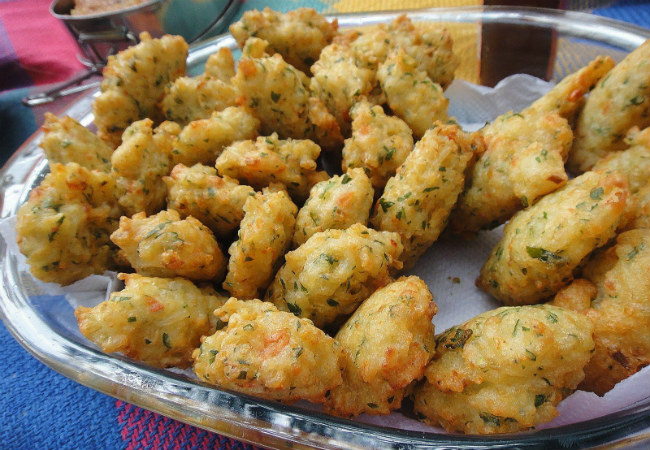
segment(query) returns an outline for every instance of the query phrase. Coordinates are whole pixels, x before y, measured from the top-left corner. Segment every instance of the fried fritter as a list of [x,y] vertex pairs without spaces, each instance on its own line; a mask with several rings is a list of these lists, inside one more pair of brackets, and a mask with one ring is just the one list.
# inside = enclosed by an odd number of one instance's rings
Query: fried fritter
[[237,141],[257,138],[261,122],[243,107],[229,107],[221,111],[213,113],[210,118],[192,121],[182,129],[172,151],[173,164],[182,164],[189,166],[199,163],[209,165],[214,163],[225,147]]
[[345,229],[356,223],[367,224],[369,214],[372,206],[374,193],[370,181],[362,169],[352,169],[340,176],[334,176],[328,180],[319,182],[312,187],[309,197],[298,213],[296,220],[295,233],[293,237],[293,243],[295,247],[299,246],[315,233],[329,229]]
[[115,183],[108,173],[87,169],[75,163],[69,163],[65,165],[54,163],[40,185],[32,190],[26,203],[22,205],[17,214],[16,230],[18,247],[27,258],[31,273],[39,280],[67,285],[94,273],[100,274],[114,266],[113,253],[114,249],[108,236],[116,229],[122,212],[115,196]]
[[119,278],[125,282],[125,289],[112,293],[110,299],[92,308],[80,306],[76,309],[75,314],[80,330],[84,336],[99,346],[107,353],[118,352],[134,359],[156,367],[189,367],[192,362],[191,354],[200,344],[200,336],[214,333],[218,319],[212,313],[226,302],[226,298],[209,287],[200,289],[191,282],[182,278],[151,278],[135,274],[120,274]]
[[451,218],[451,226],[455,233],[474,232],[482,228],[493,228],[505,222],[519,210],[529,206],[545,195],[556,190],[565,184],[568,178],[564,168],[564,162],[571,146],[573,135],[567,120],[554,113],[539,116],[509,113],[501,116],[480,131],[485,140],[486,150],[472,168],[470,185],[460,197],[458,206]]
[[143,211],[130,217],[121,217],[118,229],[111,235],[111,239],[121,250],[121,254],[138,273],[145,276],[164,277],[183,277],[193,280],[222,280],[225,271],[226,260],[212,232],[197,220],[190,216],[184,219],[174,210],[165,210],[148,218]]
[[477,161],[471,173],[470,183],[461,196],[458,207],[451,217],[451,229],[457,233],[473,233],[483,228],[493,228],[503,223],[519,210],[527,207],[545,195],[563,186],[568,178],[563,165],[571,148],[573,137],[570,122],[584,101],[583,97],[589,90],[613,65],[612,59],[599,57],[585,67],[566,77],[550,91],[521,112],[503,114],[480,130],[486,141],[486,150]]
[[116,149],[111,158],[112,174],[115,179],[119,198],[119,202],[129,216],[142,211],[148,214],[154,214],[164,207],[167,192],[162,177],[168,175],[171,169],[171,155],[174,143],[180,130],[179,126],[172,122],[165,122],[153,131],[151,119],[146,119],[132,123],[124,133],[122,144]]
[[316,171],[317,167],[316,160],[320,153],[320,146],[309,140],[281,140],[276,133],[265,137],[259,137],[254,141],[250,140],[237,142],[224,149],[216,162],[216,168],[221,175],[234,178],[257,189],[268,186],[272,183],[281,183],[285,185],[290,195],[300,203],[308,197],[311,187],[318,182],[330,178],[325,171]]
[[166,119],[185,125],[193,121],[209,118],[215,112],[220,111],[228,107],[236,106],[239,93],[232,85],[217,79],[201,75],[197,77],[181,77],[177,79],[168,88],[161,105]]
[[382,89],[386,96],[388,104],[393,112],[410,126],[415,136],[419,138],[437,121],[445,122],[449,119],[447,112],[449,100],[444,97],[442,87],[430,79],[425,71],[418,69],[418,62],[409,56],[404,49],[400,48],[391,52],[383,63],[379,67],[377,74]]
[[110,172],[110,160],[113,150],[93,133],[82,125],[76,120],[68,116],[60,118],[50,113],[45,113],[45,123],[42,128],[45,135],[40,145],[44,152],[50,164],[55,163],[65,164],[71,162],[76,163],[88,169]]
[[635,373],[650,363],[650,229],[637,229],[620,234],[614,246],[598,254],[587,263],[582,274],[586,279],[579,279],[557,294],[552,303],[582,312],[594,323],[595,352],[585,369],[585,378],[578,388],[602,395],[613,388],[615,384]]
[[[629,180],[630,196],[623,219],[620,225],[619,229],[632,229],[642,227],[642,222],[647,215],[648,191],[650,187],[650,126],[642,131],[634,128],[626,140],[626,144],[630,145],[628,149],[611,153],[602,159],[594,166],[594,170],[616,170],[627,176]],[[639,226],[635,225],[639,217]]]
[[231,298],[226,304],[215,312],[218,318],[228,325],[211,336],[203,338],[201,346],[194,353],[194,370],[201,380],[219,387],[270,399],[288,402],[303,399],[313,402],[323,402],[328,392],[341,383],[342,349],[336,341],[314,326],[311,321],[298,318],[290,313],[278,311],[273,304],[257,300],[241,301]]
[[[370,33],[372,40],[364,39],[364,43],[370,41],[373,45],[364,47],[364,52],[357,53],[351,41],[361,39],[359,32],[350,32],[323,49],[318,60],[311,68],[313,76],[310,81],[310,89],[324,104],[336,119],[338,125],[343,135],[348,136],[350,129],[350,119],[349,110],[357,102],[365,97],[372,103],[383,103],[383,97],[380,102],[376,97],[381,93],[376,76],[376,69],[378,64],[385,59],[388,48],[387,40],[388,36],[384,30],[376,30]],[[380,32],[385,36],[375,36]]]
[[207,60],[204,73],[195,77],[179,77],[165,89],[165,96],[160,104],[166,119],[184,125],[196,120],[207,119],[215,112],[221,111],[230,106],[236,106],[239,93],[231,84],[230,79],[235,74],[233,57],[230,49],[222,46],[219,51],[210,55]]
[[459,57],[453,53],[453,42],[447,29],[443,27],[431,27],[421,28],[413,24],[406,15],[402,15],[393,21],[387,28],[392,48],[402,47],[410,57],[418,63],[418,69],[426,71],[431,80],[445,88],[453,81],[455,71],[460,63]]
[[281,259],[290,246],[295,224],[295,217],[298,210],[285,191],[273,192],[265,189],[262,194],[258,193],[253,196],[249,196],[243,207],[244,215],[238,234],[238,238],[229,248],[230,259],[228,265],[228,272],[222,287],[241,300],[258,298],[263,295],[282,261]]
[[311,97],[309,89],[309,80],[305,74],[284,61],[278,53],[270,57],[264,53],[267,43],[257,38],[251,38],[245,44],[236,75],[233,79],[233,84],[241,93],[240,102],[249,107],[261,122],[263,134],[277,133],[281,138],[312,139],[326,149],[339,147],[343,141],[336,119],[328,111],[319,98]]
[[147,118],[152,119],[156,124],[162,120],[163,115],[158,106],[164,95],[168,83],[185,74],[188,45],[181,36],[172,36],[166,35],[159,39],[153,39],[146,31],[140,34],[140,43],[109,57],[103,73],[104,78],[101,85],[101,95],[95,99],[93,104],[94,122],[98,130],[98,136],[114,149],[120,144],[123,131],[133,122]]
[[557,415],[556,405],[576,388],[584,377],[583,369],[591,356],[594,346],[592,338],[593,326],[587,318],[572,311],[548,305],[504,307],[481,314],[459,326],[453,327],[436,337],[435,355],[425,372],[426,381],[414,389],[415,414],[430,425],[442,425],[447,431],[473,434],[490,434],[522,431],[549,421]]
[[590,92],[603,77],[614,67],[615,63],[609,56],[598,56],[587,65],[575,72],[567,76],[547,93],[539,99],[534,102],[522,112],[526,114],[539,115],[549,114],[553,112],[566,119],[573,125],[579,112],[585,102],[585,95]]
[[315,325],[321,328],[333,323],[336,319],[351,314],[362,301],[378,288],[389,283],[392,270],[401,268],[399,257],[403,249],[398,233],[376,231],[359,224],[355,224],[345,230],[329,230],[315,234],[301,246],[285,255],[286,262],[278,272],[266,295],[266,300],[274,303],[281,311],[289,311],[300,317],[310,318]]
[[406,387],[413,381],[421,378],[435,348],[434,327],[431,321],[438,309],[425,283],[416,276],[402,278],[378,290],[362,303],[337,334],[335,338],[345,350],[345,368],[343,372],[343,384],[332,390],[324,405],[326,412],[348,417],[362,414],[388,414],[393,410],[400,408]]
[[376,204],[371,222],[377,230],[398,232],[405,249],[401,257],[405,267],[412,267],[420,256],[435,242],[446,225],[447,219],[464,185],[464,176],[467,166],[482,149],[482,142],[476,135],[463,132],[459,126],[436,123],[415,146],[395,175],[388,182],[382,195]]
[[606,244],[614,235],[625,208],[629,192],[626,177],[617,172],[601,172],[591,171],[569,181],[564,187],[545,197],[529,208],[516,214],[505,227],[503,238],[493,249],[476,282],[478,287],[489,293],[506,305],[517,305],[537,303],[553,295],[573,279],[573,272],[583,260],[595,249]]
[[350,110],[350,115],[352,119],[352,136],[346,140],[342,152],[342,167],[344,172],[353,168],[362,168],[370,179],[374,188],[380,190],[384,188],[388,179],[394,175],[397,169],[404,161],[413,148],[412,131],[406,123],[397,117],[387,116],[381,106],[373,106],[364,99]]
[[175,166],[170,175],[163,178],[168,190],[167,207],[179,212],[182,217],[192,216],[208,227],[219,237],[225,238],[230,236],[239,226],[244,214],[243,209],[244,204],[249,196],[255,195],[254,189],[246,185],[240,185],[237,180],[226,176],[222,178],[217,175],[216,169],[199,164],[189,167],[180,164]]
[[568,168],[575,173],[580,173],[590,169],[599,159],[612,152],[625,148],[624,138],[629,129],[634,126],[641,128],[650,127],[650,40],[647,40],[610,71],[591,92],[579,116],[576,127],[574,144],[568,162]]
[[626,212],[622,223],[625,226],[619,227],[624,230],[632,230],[638,228],[650,228],[650,183],[642,188],[635,194],[631,197],[630,202],[632,203],[631,208],[626,208]]
[[267,7],[262,11],[254,10],[245,12],[240,20],[230,26],[230,31],[241,49],[249,37],[256,37],[266,40],[269,44],[269,50],[274,53],[279,53],[289,64],[308,74],[310,66],[319,58],[321,50],[331,42],[337,31],[338,25],[336,20],[329,22],[312,8],[300,8],[284,13],[273,11]]
[[322,51],[319,59],[312,67],[311,89],[323,102],[335,117],[342,132],[347,136],[350,129],[350,108],[364,96],[373,104],[382,104],[385,100],[375,73],[380,64],[384,63],[390,51],[401,48],[412,60],[416,61],[416,70],[426,72],[431,81],[445,87],[453,80],[455,70],[459,63],[458,58],[452,53],[452,39],[445,28],[433,28],[421,29],[413,25],[406,16],[400,16],[388,26],[380,25],[376,28],[363,33],[353,30],[334,38],[333,43]]
[[231,50],[226,47],[221,47],[218,51],[210,55],[209,56],[205,64],[204,73],[205,76],[223,81],[225,83],[230,83],[231,78],[235,75],[235,68],[234,59]]

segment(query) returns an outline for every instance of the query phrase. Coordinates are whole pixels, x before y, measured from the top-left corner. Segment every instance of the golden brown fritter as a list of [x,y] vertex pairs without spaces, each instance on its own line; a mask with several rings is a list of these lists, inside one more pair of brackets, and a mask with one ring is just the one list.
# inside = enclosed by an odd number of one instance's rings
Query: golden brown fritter
[[473,434],[490,434],[522,431],[549,421],[557,415],[556,405],[576,388],[584,376],[583,369],[591,356],[594,346],[592,338],[593,326],[587,318],[572,311],[548,305],[504,307],[481,314],[459,326],[453,327],[436,337],[435,355],[425,372],[426,380],[414,390],[415,411],[419,418],[432,425],[441,424],[447,431]]
[[318,182],[330,178],[325,171],[317,171],[317,165],[316,160],[320,153],[320,146],[309,140],[280,140],[274,132],[271,136],[259,137],[254,141],[250,140],[237,142],[224,149],[216,162],[216,167],[220,175],[234,178],[257,189],[261,189],[273,183],[281,183],[285,185],[290,195],[300,203],[308,197],[311,187]]
[[257,300],[241,301],[231,298],[226,304],[215,312],[220,321],[228,324],[211,336],[203,338],[201,346],[194,353],[194,370],[201,380],[219,387],[269,399],[290,402],[301,399],[323,403],[328,392],[341,383],[342,349],[336,341],[314,326],[310,320],[297,318],[291,313],[278,311],[273,304]]
[[411,128],[403,121],[397,117],[387,116],[381,106],[374,106],[364,99],[353,107],[349,112],[352,119],[352,136],[346,140],[342,152],[342,167],[344,172],[353,168],[362,168],[370,179],[374,188],[380,190],[384,188],[388,179],[394,175],[397,169],[404,161],[413,148],[413,140]]
[[410,57],[419,63],[418,69],[426,71],[431,80],[445,88],[453,81],[455,71],[460,63],[460,59],[453,51],[453,41],[447,29],[443,27],[420,27],[412,23],[406,15],[402,15],[394,20],[386,29],[390,36],[390,43],[392,48],[402,47]]
[[186,125],[193,121],[209,118],[215,112],[220,111],[228,107],[236,106],[239,93],[232,85],[217,79],[201,75],[197,77],[181,77],[177,79],[168,87],[161,106],[167,120],[174,121],[182,125]]
[[285,255],[285,263],[276,275],[266,294],[266,300],[274,303],[280,310],[292,312],[297,316],[311,319],[315,325],[322,328],[352,313],[360,303],[378,288],[390,283],[392,270],[401,268],[399,257],[403,249],[398,233],[376,231],[360,224],[356,224],[345,230],[329,230],[315,234],[301,246]]
[[54,163],[40,185],[32,190],[26,203],[22,205],[17,214],[16,232],[19,249],[27,258],[31,273],[39,280],[67,285],[94,273],[100,274],[114,266],[113,253],[114,249],[108,236],[116,229],[122,212],[117,202],[114,180],[106,173],[87,169],[75,163],[69,163],[65,165]]
[[180,131],[180,127],[172,122],[165,122],[153,131],[152,127],[153,123],[149,118],[132,123],[124,133],[122,143],[111,156],[112,175],[115,179],[120,204],[129,216],[142,211],[148,214],[154,214],[164,207],[167,192],[162,177],[168,175],[171,170],[171,154],[176,137]]
[[372,206],[374,193],[370,181],[362,169],[357,169],[350,170],[342,175],[333,177],[325,181],[321,181],[312,187],[309,197],[297,215],[293,243],[295,247],[299,246],[315,233],[329,229],[345,229],[356,223],[367,224],[369,214]]
[[78,307],[75,312],[79,327],[84,336],[99,346],[106,353],[118,352],[149,365],[160,367],[189,367],[192,362],[191,354],[200,344],[200,336],[214,333],[218,319],[212,313],[226,302],[226,297],[219,294],[210,287],[200,289],[191,282],[182,278],[151,278],[135,274],[120,274],[119,278],[125,282],[124,290],[112,293],[110,299],[92,308]]
[[402,278],[378,290],[362,303],[337,334],[335,338],[345,350],[345,368],[343,372],[343,384],[333,389],[324,405],[326,412],[348,417],[362,414],[387,414],[399,408],[407,386],[422,377],[426,366],[433,355],[435,346],[434,327],[431,321],[438,309],[425,283],[416,276]]
[[277,133],[281,138],[312,139],[326,149],[340,147],[343,141],[337,122],[319,98],[312,97],[309,90],[309,80],[305,74],[284,61],[280,53],[269,56],[264,53],[267,43],[257,38],[251,38],[245,44],[242,57],[239,61],[237,73],[233,80],[233,84],[241,93],[240,102],[250,108],[255,116],[260,120],[263,134]]
[[577,121],[575,141],[568,162],[569,169],[575,173],[580,173],[590,169],[601,158],[611,152],[625,148],[624,138],[629,129],[634,126],[642,128],[650,126],[650,40],[647,40],[610,71],[591,92]]
[[60,118],[50,113],[45,113],[45,123],[42,128],[45,135],[40,145],[44,152],[50,164],[55,163],[65,164],[71,162],[76,163],[88,169],[109,172],[111,168],[110,161],[113,149],[73,118],[66,116]]
[[319,58],[321,50],[331,42],[337,31],[338,25],[336,20],[329,22],[312,8],[300,8],[284,13],[273,11],[268,7],[261,11],[256,10],[246,11],[240,20],[230,26],[230,32],[237,41],[239,48],[243,48],[246,40],[252,37],[256,37],[266,40],[269,44],[270,53],[279,53],[289,64],[308,74],[310,66]]
[[192,121],[182,129],[172,151],[173,164],[182,164],[189,166],[199,163],[212,166],[225,147],[237,141],[257,138],[261,122],[243,107],[229,107],[221,111],[213,113],[209,118]]
[[181,36],[172,36],[166,35],[159,39],[153,39],[146,31],[140,34],[140,43],[107,58],[108,62],[103,71],[104,78],[101,85],[101,95],[95,99],[93,104],[94,122],[98,130],[98,136],[114,148],[120,144],[124,130],[133,122],[147,118],[152,119],[156,124],[162,120],[163,115],[158,106],[163,97],[168,83],[185,74],[188,45]]
[[193,280],[221,280],[225,272],[226,260],[212,232],[197,220],[190,216],[184,219],[174,210],[165,210],[148,218],[143,211],[130,217],[121,217],[119,227],[111,236],[111,240],[121,249],[120,253],[139,274],[157,277],[183,277]]
[[649,226],[642,223],[647,223],[648,212],[648,194],[650,190],[650,126],[642,131],[637,128],[633,128],[626,139],[626,143],[629,147],[628,149],[611,153],[602,159],[594,166],[594,170],[616,170],[627,176],[629,181],[630,195],[624,216],[618,229],[631,229]]
[[435,242],[446,225],[448,217],[464,185],[464,176],[467,166],[482,149],[482,141],[474,134],[465,133],[456,125],[444,125],[438,122],[433,128],[427,131],[397,171],[396,175],[389,180],[383,193],[376,204],[371,223],[378,230],[398,232],[405,247],[401,257],[405,267],[412,267],[420,256]]
[[595,249],[606,244],[614,235],[625,208],[629,192],[626,177],[616,172],[601,172],[591,171],[569,181],[564,187],[545,197],[529,208],[516,214],[505,227],[503,238],[493,249],[476,282],[478,287],[489,293],[506,305],[520,305],[540,302],[553,295],[573,279],[573,272],[585,258]]
[[295,224],[295,217],[297,213],[297,208],[285,191],[272,192],[266,189],[262,194],[258,193],[253,196],[249,196],[243,207],[244,215],[238,234],[238,238],[230,247],[228,251],[230,255],[228,266],[228,272],[222,287],[241,300],[258,298],[263,295],[282,261],[283,256],[290,246]]
[[446,122],[449,118],[447,112],[449,100],[444,97],[442,87],[430,79],[425,71],[418,69],[418,62],[409,56],[402,47],[390,52],[385,61],[379,67],[377,74],[382,89],[386,96],[387,102],[393,112],[410,126],[415,136],[419,138],[437,121]]
[[614,61],[608,56],[598,56],[587,65],[573,73],[567,76],[542,97],[534,102],[527,108],[523,111],[526,115],[530,114],[535,115],[542,115],[550,113],[555,113],[568,120],[571,125],[573,125],[579,112],[585,102],[585,97],[596,85],[615,65]]
[[163,178],[168,190],[167,208],[177,210],[182,217],[193,216],[213,231],[218,237],[227,238],[238,228],[244,214],[243,207],[248,197],[255,195],[254,189],[246,185],[240,185],[238,181],[227,176],[221,177],[217,175],[216,169],[199,164],[189,167],[180,164],[175,166],[170,175]]
[[[336,119],[341,130],[346,137],[350,132],[350,108],[365,96],[371,104],[383,104],[385,99],[376,74],[378,68],[386,59],[391,50],[402,49],[410,59],[416,61],[416,70],[425,72],[431,81],[445,87],[453,80],[455,70],[460,60],[452,53],[452,41],[446,29],[429,27],[425,29],[414,26],[406,16],[401,16],[387,26],[382,25],[363,32],[352,30],[334,38],[333,43],[322,50],[319,60],[312,67],[311,90],[327,107]],[[418,87],[425,92],[424,86]],[[436,93],[433,98],[439,99]]]
[[486,149],[473,167],[470,177],[471,183],[459,199],[459,203],[451,218],[452,229],[457,233],[474,232],[483,228],[492,228],[505,222],[519,210],[533,204],[540,198],[564,185],[568,178],[564,168],[564,163],[572,142],[573,134],[567,121],[554,113],[539,116],[508,113],[500,117],[480,131],[485,141]]
[[484,228],[493,228],[505,222],[519,210],[527,207],[545,195],[563,186],[568,178],[564,166],[572,144],[573,136],[570,123],[584,101],[584,96],[613,65],[612,59],[599,57],[583,68],[566,77],[550,91],[521,112],[503,114],[479,131],[486,141],[486,150],[477,161],[472,170],[469,184],[460,199],[458,208],[451,216],[451,228],[457,233],[472,233]]
[[[355,53],[348,40],[339,39],[323,49],[318,60],[311,68],[313,76],[310,81],[310,88],[314,95],[319,98],[335,118],[340,129],[344,136],[348,136],[350,129],[350,108],[363,98],[368,98],[371,103],[383,103],[372,99],[380,92],[379,84],[376,78],[376,67],[371,66],[376,64],[376,57],[370,53],[364,53],[364,62]],[[353,33],[354,38],[358,37],[358,33]],[[380,39],[374,42],[385,42]],[[384,54],[381,60],[386,59]],[[346,37],[350,37],[349,32]]]
[[650,363],[650,229],[638,229],[625,232],[619,235],[614,246],[596,255],[586,265],[582,274],[585,279],[578,279],[555,296],[554,304],[583,312],[594,324],[595,351],[585,370],[585,378],[578,388],[602,395],[613,388],[615,384],[635,373]]

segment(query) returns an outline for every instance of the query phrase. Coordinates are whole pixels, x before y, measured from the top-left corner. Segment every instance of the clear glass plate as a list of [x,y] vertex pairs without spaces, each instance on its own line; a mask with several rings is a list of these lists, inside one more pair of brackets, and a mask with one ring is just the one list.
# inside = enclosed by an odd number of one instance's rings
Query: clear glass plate
[[[648,448],[650,441],[650,396],[615,413],[579,423],[512,435],[486,436],[462,436],[431,432],[406,431],[336,418],[295,406],[285,405],[218,390],[173,372],[152,369],[117,355],[101,353],[79,334],[70,306],[62,296],[44,302],[39,296],[31,275],[20,269],[6,242],[0,238],[1,271],[0,312],[7,327],[17,340],[38,359],[73,380],[109,395],[190,424],[242,440],[272,448],[348,449],[365,448],[388,449],[424,449],[515,448],[538,449],[577,448]],[[464,63],[458,75],[476,83],[492,66],[511,68],[515,63],[504,59],[531,52],[530,44],[522,44],[507,51],[489,52],[480,49],[504,40],[514,29],[522,42],[546,39],[542,57],[536,59],[533,70],[555,80],[580,67],[597,54],[610,54],[616,61],[650,37],[649,30],[620,22],[579,13],[526,8],[479,7],[412,11],[407,12],[413,21],[446,23],[463,53]],[[49,168],[38,146],[43,134],[39,132],[32,136],[7,163],[0,174],[2,192],[0,218],[12,217]],[[190,73],[199,73],[209,54],[223,46],[236,49],[232,36],[224,35],[194,46],[187,61]],[[398,12],[338,15],[341,28],[365,26],[392,21]],[[92,123],[91,105],[96,92],[84,97],[65,112],[87,126]]]

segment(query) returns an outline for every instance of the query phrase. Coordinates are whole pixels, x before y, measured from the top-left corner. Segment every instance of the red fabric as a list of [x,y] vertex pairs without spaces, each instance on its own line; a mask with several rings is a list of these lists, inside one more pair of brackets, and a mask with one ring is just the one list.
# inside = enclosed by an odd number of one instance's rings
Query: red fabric
[[52,0],[2,0],[0,4],[0,18],[17,57],[20,65],[29,76],[32,82],[37,85],[67,80],[84,66],[77,59],[77,55],[80,51],[76,43],[64,24],[51,15],[49,9]]

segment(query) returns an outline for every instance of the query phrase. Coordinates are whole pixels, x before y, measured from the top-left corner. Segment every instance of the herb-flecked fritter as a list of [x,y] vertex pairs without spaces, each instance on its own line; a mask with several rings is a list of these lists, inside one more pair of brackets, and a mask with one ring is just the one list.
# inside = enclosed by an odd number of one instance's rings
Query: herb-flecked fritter
[[113,149],[73,118],[67,116],[60,118],[50,113],[45,113],[45,123],[42,128],[45,134],[40,145],[43,149],[50,164],[55,163],[65,164],[69,162],[74,162],[88,169],[110,172],[110,161]]
[[515,215],[505,227],[503,238],[493,249],[476,282],[478,287],[489,293],[506,305],[520,305],[540,302],[553,295],[573,279],[573,272],[583,260],[595,249],[606,244],[614,235],[625,208],[629,192],[626,177],[617,172],[601,172],[591,171],[571,180],[562,188],[543,198],[535,205]]
[[239,226],[244,214],[243,207],[248,197],[255,194],[254,188],[246,185],[240,185],[238,181],[227,176],[223,177],[218,176],[216,169],[199,164],[189,167],[179,164],[174,167],[169,176],[162,178],[168,189],[167,208],[177,210],[182,217],[193,216],[212,230],[218,237],[225,238],[230,236]]
[[629,146],[627,150],[613,152],[602,159],[594,166],[594,170],[616,170],[627,176],[629,181],[630,195],[624,216],[619,229],[632,229],[642,227],[643,220],[647,220],[648,212],[648,192],[650,188],[650,126],[642,131],[635,128],[631,130],[626,141]]
[[490,434],[522,431],[549,421],[557,415],[556,405],[576,388],[584,376],[583,369],[591,356],[594,346],[592,338],[593,326],[587,318],[570,310],[547,305],[504,307],[481,314],[459,326],[453,327],[436,337],[435,355],[425,372],[426,380],[414,390],[414,402],[416,414],[427,423],[432,425],[441,424],[447,431],[473,434]]
[[238,238],[229,248],[230,259],[228,265],[228,272],[222,287],[241,300],[258,298],[264,294],[281,262],[281,259],[290,246],[295,224],[295,217],[298,209],[284,190],[273,192],[265,189],[262,194],[258,193],[253,196],[249,196],[243,207],[244,215],[238,234]]
[[356,224],[345,230],[329,230],[315,234],[301,246],[285,255],[285,263],[276,275],[266,294],[266,300],[272,302],[282,311],[290,311],[297,316],[311,319],[315,325],[321,328],[333,323],[337,319],[351,314],[362,301],[378,288],[389,283],[392,270],[401,268],[399,257],[403,249],[398,233],[376,231],[360,224]]
[[163,115],[158,106],[164,95],[168,83],[185,74],[188,45],[182,37],[166,35],[159,39],[153,39],[146,31],[140,34],[140,43],[109,57],[103,73],[104,78],[101,85],[101,94],[93,103],[94,122],[98,130],[98,136],[115,149],[120,143],[123,131],[133,122],[147,118],[152,119],[154,123],[161,122]]
[[115,179],[120,204],[129,216],[142,211],[152,215],[164,207],[167,192],[162,177],[168,175],[172,167],[171,154],[175,140],[180,131],[180,127],[172,122],[165,122],[154,130],[152,128],[153,123],[149,118],[133,123],[125,130],[122,143],[111,156],[112,174]]
[[335,338],[345,350],[345,368],[343,372],[343,384],[332,390],[325,404],[325,411],[343,416],[356,416],[362,413],[375,414],[387,414],[400,407],[407,386],[413,381],[421,378],[435,348],[433,317],[437,312],[437,307],[425,283],[415,276],[402,278],[376,291],[359,307],[337,334]]
[[352,136],[346,140],[342,152],[342,167],[344,172],[354,168],[362,168],[370,179],[375,189],[383,189],[388,179],[394,175],[397,169],[404,161],[413,148],[413,140],[411,128],[403,121],[397,117],[387,116],[381,106],[374,106],[364,99],[350,110],[350,115],[352,119]]
[[342,349],[336,341],[314,326],[310,320],[298,318],[290,313],[278,311],[273,304],[256,300],[241,301],[231,298],[226,304],[215,312],[220,321],[227,323],[225,327],[210,336],[203,338],[201,346],[194,353],[194,369],[200,380],[224,388],[269,399],[291,402],[301,399],[319,403],[324,401],[328,392],[341,383]]
[[615,384],[635,373],[650,363],[650,229],[638,229],[625,232],[619,235],[614,246],[598,254],[587,263],[582,273],[583,279],[576,280],[555,297],[554,304],[583,312],[594,324],[595,351],[585,370],[585,378],[578,388],[602,395],[613,388]]
[[192,121],[209,118],[215,112],[221,111],[228,107],[236,106],[239,93],[231,83],[230,79],[234,74],[234,61],[230,49],[222,48],[217,52],[210,55],[205,65],[205,73],[194,77],[179,77],[165,89],[165,95],[161,103],[161,107],[166,119],[185,125]]
[[588,170],[601,158],[611,152],[625,148],[624,138],[629,129],[634,126],[641,128],[650,127],[650,40],[647,40],[612,69],[598,84],[590,94],[581,112],[576,125],[575,140],[567,165],[571,171],[578,173]]
[[191,166],[198,163],[212,165],[225,147],[237,141],[256,138],[258,134],[260,125],[259,120],[243,107],[229,107],[221,111],[213,113],[211,117],[204,119],[192,121],[182,129],[172,151],[172,157],[175,165],[181,163],[187,166]]
[[109,238],[110,234],[117,228],[122,211],[117,202],[114,180],[106,173],[87,169],[75,163],[69,163],[65,165],[54,163],[40,185],[32,190],[26,203],[22,205],[17,214],[16,230],[18,247],[27,258],[31,273],[39,280],[67,285],[94,273],[100,274],[114,266],[113,254],[114,250]]
[[335,176],[325,181],[321,181],[312,187],[310,195],[296,217],[295,233],[293,239],[294,246],[299,246],[315,233],[329,229],[345,229],[356,223],[367,224],[369,214],[372,206],[374,193],[370,181],[362,169],[352,169],[342,175]]
[[312,8],[300,8],[284,13],[274,11],[267,7],[262,11],[254,10],[245,12],[240,20],[230,26],[230,31],[241,49],[249,37],[256,37],[266,40],[269,44],[269,50],[274,53],[278,53],[290,64],[303,72],[308,73],[310,67],[319,57],[321,50],[331,42],[337,31],[338,25],[336,20],[329,22]]
[[78,307],[75,312],[79,327],[84,336],[99,346],[107,353],[118,352],[134,359],[156,367],[189,367],[192,362],[192,353],[200,344],[200,336],[214,333],[218,319],[212,313],[226,302],[226,298],[210,287],[200,289],[188,280],[181,278],[151,278],[135,274],[120,274],[119,278],[125,282],[124,290],[112,293],[110,299],[92,308]]
[[174,210],[165,210],[148,218],[144,212],[137,213],[130,218],[124,216],[120,220],[119,227],[111,236],[111,240],[121,249],[121,253],[130,264],[139,274],[156,277],[183,277],[193,280],[221,280],[225,271],[226,260],[212,232],[198,220],[190,216],[184,219]]
[[318,182],[330,178],[325,171],[317,171],[317,165],[316,160],[320,153],[320,146],[309,140],[279,139],[277,133],[272,135],[251,140],[236,142],[223,150],[216,162],[216,167],[220,175],[234,178],[257,189],[269,186],[273,183],[281,183],[285,185],[291,196],[299,202],[303,201],[308,197],[311,187]]
[[568,178],[564,168],[564,163],[572,142],[573,134],[567,121],[554,113],[538,116],[521,113],[510,113],[501,116],[480,131],[485,141],[486,149],[473,167],[470,175],[471,183],[459,199],[459,203],[451,218],[452,227],[455,232],[473,232],[483,228],[492,228],[505,222],[519,210],[533,204],[540,198],[564,185]]
[[549,92],[519,113],[510,112],[500,116],[480,131],[486,141],[486,151],[479,157],[470,174],[470,182],[460,198],[458,208],[451,216],[451,228],[457,233],[472,233],[484,228],[493,228],[505,222],[519,210],[527,207],[545,195],[563,186],[568,178],[564,166],[572,144],[573,136],[570,123],[584,101],[584,96],[613,65],[612,59],[598,57],[587,66],[566,77]]
[[476,135],[463,132],[459,126],[436,123],[415,146],[395,175],[389,180],[383,193],[376,204],[371,222],[376,229],[396,232],[400,235],[404,248],[401,259],[406,267],[412,267],[420,256],[435,242],[446,225],[448,217],[464,185],[466,169],[477,153],[482,151],[482,142]]
[[386,95],[387,102],[393,112],[410,126],[415,136],[420,137],[437,121],[445,122],[449,119],[447,112],[449,100],[444,97],[442,87],[430,79],[425,71],[418,69],[418,62],[409,56],[404,49],[400,48],[391,52],[377,71],[377,76],[383,91]]
[[269,56],[264,53],[267,43],[257,38],[251,38],[246,43],[243,50],[243,55],[238,64],[237,74],[233,79],[233,84],[241,93],[240,102],[250,108],[261,123],[262,133],[266,134],[277,133],[281,138],[313,139],[326,149],[338,147],[344,141],[336,121],[319,98],[310,96],[309,81],[306,75],[289,64],[278,54]]

